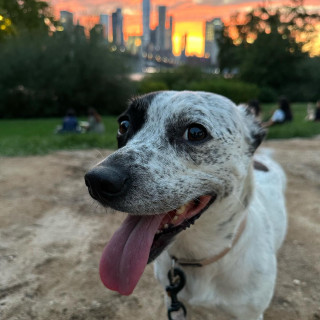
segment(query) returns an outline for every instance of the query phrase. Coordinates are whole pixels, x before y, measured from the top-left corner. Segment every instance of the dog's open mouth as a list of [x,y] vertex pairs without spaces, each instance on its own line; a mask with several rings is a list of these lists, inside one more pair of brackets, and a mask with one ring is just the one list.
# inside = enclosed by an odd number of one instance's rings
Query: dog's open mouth
[[176,209],[166,213],[153,215],[129,215],[115,233],[105,248],[102,255],[100,263],[100,276],[102,281],[107,288],[117,291],[121,294],[128,295],[132,293],[142,274],[146,265],[158,256],[172,240],[174,236],[194,223],[201,215],[215,200],[217,196],[208,195],[201,196]]

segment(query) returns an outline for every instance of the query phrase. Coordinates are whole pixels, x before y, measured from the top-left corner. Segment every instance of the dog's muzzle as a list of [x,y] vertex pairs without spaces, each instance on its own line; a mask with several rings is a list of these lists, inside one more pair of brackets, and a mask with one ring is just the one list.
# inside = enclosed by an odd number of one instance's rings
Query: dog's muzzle
[[92,197],[97,200],[103,204],[107,202],[111,199],[119,196],[125,192],[127,188],[129,178],[129,174],[123,170],[113,167],[106,167],[101,165],[92,169],[86,173],[85,178],[85,182],[89,192]]

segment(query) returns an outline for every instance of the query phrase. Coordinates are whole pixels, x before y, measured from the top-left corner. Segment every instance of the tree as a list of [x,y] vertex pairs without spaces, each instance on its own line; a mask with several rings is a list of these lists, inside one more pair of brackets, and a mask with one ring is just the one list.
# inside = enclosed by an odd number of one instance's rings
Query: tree
[[[315,25],[319,18],[319,14],[313,14],[307,13],[301,0],[292,0],[293,6],[285,6],[277,9],[261,6],[253,10],[244,16],[236,14],[231,17],[229,26],[225,28],[224,36],[222,42],[220,59],[222,67],[233,67],[237,63],[240,70],[240,79],[254,83],[263,88],[269,88],[278,93],[283,93],[288,85],[299,81],[301,75],[298,71],[298,67],[303,59],[309,58],[303,49],[305,45],[310,43],[315,33]],[[231,56],[230,62],[227,58]]]
[[53,16],[51,12],[50,8],[47,2],[43,1],[31,0],[0,0],[0,40],[7,38],[12,35],[21,33],[27,31],[48,32],[48,26],[54,22]]
[[245,50],[245,58],[240,67],[240,78],[248,82],[257,83],[263,87],[270,87],[276,89],[282,89],[286,83],[296,81],[297,77],[296,66],[304,55],[299,51],[299,47],[292,44],[287,37],[284,39],[279,33],[260,33],[254,43]]
[[218,42],[220,50],[219,49],[219,54],[218,58],[219,62],[219,66],[221,70],[227,70],[227,69],[231,70],[235,68],[238,68],[241,64],[243,55],[242,50],[242,46],[237,46],[234,44],[234,40],[232,38],[229,34],[229,29],[225,26],[224,29],[222,33],[222,36],[218,38]]
[[127,101],[133,92],[133,86],[128,77],[130,70],[129,62],[126,56],[111,52],[107,46],[93,46],[88,41],[72,42],[61,33],[52,37],[44,36],[44,37],[29,35],[8,40],[0,51],[0,117],[35,117],[58,116],[64,115],[67,109],[72,108],[79,114],[86,115],[89,107],[94,107],[102,114],[118,114],[124,109]]
[[243,17],[238,13],[231,15],[230,24],[226,31],[226,36],[233,38],[234,43],[246,46],[250,46],[258,36],[265,33],[270,34],[279,33],[284,39],[288,39],[293,46],[299,45],[301,49],[304,46],[310,43],[316,35],[316,31],[315,27],[316,23],[320,21],[320,15],[317,13],[308,13],[303,5],[303,0],[291,0],[292,5],[288,6],[283,6],[279,8],[275,8],[263,6],[259,6],[248,13]]

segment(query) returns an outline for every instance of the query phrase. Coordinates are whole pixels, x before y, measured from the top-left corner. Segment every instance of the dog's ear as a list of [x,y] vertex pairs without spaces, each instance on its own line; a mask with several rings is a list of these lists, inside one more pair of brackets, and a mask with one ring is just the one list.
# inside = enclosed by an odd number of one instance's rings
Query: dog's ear
[[267,131],[262,127],[260,123],[249,109],[242,106],[237,107],[240,109],[245,122],[247,131],[246,138],[249,145],[249,151],[253,154],[265,138]]

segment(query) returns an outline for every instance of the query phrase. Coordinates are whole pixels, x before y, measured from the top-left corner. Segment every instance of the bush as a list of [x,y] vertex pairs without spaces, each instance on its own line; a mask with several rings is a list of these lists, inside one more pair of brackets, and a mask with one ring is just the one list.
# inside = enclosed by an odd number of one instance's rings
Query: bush
[[307,102],[312,101],[317,101],[320,97],[320,57],[315,57],[302,60],[297,66],[296,70],[298,75],[298,80],[293,83],[287,83],[284,87],[282,94],[283,94],[290,98],[291,101],[303,101]]
[[259,93],[258,87],[253,84],[250,84],[234,80],[216,79],[211,80],[207,80],[199,82],[192,82],[187,88],[188,90],[203,91],[211,92],[222,95],[227,97],[236,103],[242,103],[246,102],[251,99],[257,97]]
[[269,103],[274,102],[277,100],[278,96],[275,90],[269,87],[262,87],[260,90],[260,92],[258,98],[261,102],[264,102]]
[[166,90],[175,90],[179,91],[183,90],[204,91],[220,94],[226,96],[236,103],[245,102],[250,99],[258,97],[259,93],[259,89],[256,85],[243,82],[238,80],[230,79],[225,79],[202,72],[199,68],[188,66],[182,66],[180,67],[156,74],[150,75],[140,82],[138,90],[139,93],[145,93],[153,91]]
[[151,92],[164,90],[168,90],[168,87],[165,82],[161,81],[154,81],[147,79],[145,79],[140,82],[140,83],[138,91],[139,94],[143,94]]
[[66,35],[60,34],[53,37],[34,37],[30,35],[10,40],[2,44],[0,55],[0,100],[1,116],[6,118],[19,117],[36,117],[59,116],[64,115],[67,109],[72,108],[79,114],[87,114],[88,107],[94,107],[102,114],[119,114],[126,106],[127,101],[134,91],[132,82],[127,77],[129,71],[128,60],[124,55],[114,54],[110,52],[107,46],[97,46],[85,41],[75,41]]

